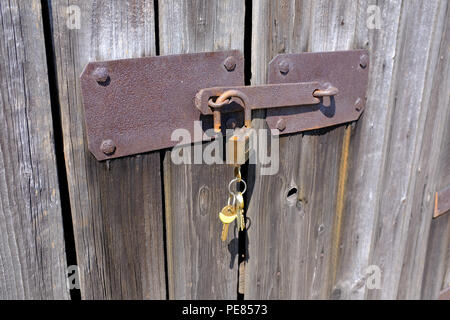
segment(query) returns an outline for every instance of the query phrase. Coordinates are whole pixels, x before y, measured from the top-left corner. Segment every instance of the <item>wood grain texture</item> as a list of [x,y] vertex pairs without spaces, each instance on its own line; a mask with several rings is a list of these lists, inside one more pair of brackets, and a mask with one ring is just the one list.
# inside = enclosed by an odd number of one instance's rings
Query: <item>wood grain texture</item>
[[[450,53],[448,49],[450,42],[450,7],[447,3],[446,15],[444,26],[444,32],[438,53],[438,61],[434,70],[432,88],[430,100],[431,108],[429,114],[436,119],[430,127],[426,126],[426,132],[432,131],[432,141],[427,141],[427,143],[423,143],[423,147],[430,143],[436,150],[430,155],[432,163],[428,164],[429,174],[429,186],[427,185],[421,201],[425,202],[430,207],[434,207],[434,199],[433,195],[437,190],[441,190],[450,185],[450,99],[449,94],[441,94],[450,91]],[[429,232],[429,236],[422,279],[421,297],[425,299],[436,299],[440,291],[450,285],[450,215],[447,213],[432,220]],[[429,125],[428,116],[426,125]],[[426,152],[423,152],[425,158]]]
[[[280,170],[276,175],[264,176],[260,174],[260,166],[256,165],[253,188],[249,190],[250,197],[248,215],[252,222],[248,232],[248,251],[245,287],[245,299],[309,299],[328,298],[333,280],[336,257],[336,228],[342,216],[348,161],[348,144],[351,132],[351,127],[340,126],[323,131],[289,135],[280,138]],[[346,1],[255,1],[253,5],[252,70],[252,84],[265,83],[268,62],[278,53],[291,53],[309,51],[328,51],[354,49],[354,42],[357,7],[355,3]],[[294,195],[288,196],[289,191]]]
[[450,241],[450,216],[445,215],[432,221],[431,224],[429,234],[429,240],[427,244],[427,251],[424,269],[421,292],[421,299],[437,299],[441,290],[447,287],[450,283],[448,278]]
[[[79,76],[87,63],[91,61],[148,56],[155,54],[154,4],[152,0],[122,1],[77,1],[51,0],[53,36],[64,143],[64,149],[68,179],[78,263],[80,270],[81,293],[83,299],[162,299],[166,298],[164,263],[163,232],[163,218],[159,153],[155,152],[99,163],[88,150],[85,135]],[[67,8],[70,4],[80,8],[80,29],[68,29],[67,18],[75,18],[74,14],[68,15]]]
[[[345,130],[342,126],[319,136],[306,134],[283,137],[280,141],[280,173],[271,177],[260,176],[256,167],[255,184],[248,214],[253,222],[249,231],[248,262],[246,273],[246,298],[280,298],[387,299],[420,297],[427,245],[434,247],[435,263],[441,264],[445,274],[447,238],[427,244],[434,199],[427,196],[434,191],[435,172],[443,172],[438,166],[448,121],[442,116],[448,108],[448,94],[438,98],[437,92],[448,92],[448,43],[444,35],[448,27],[446,15],[448,10],[448,1],[357,1],[257,1],[253,6],[252,83],[265,83],[267,62],[277,53],[347,49],[369,49],[371,58],[370,80],[365,112],[356,124]],[[366,268],[372,264],[380,266],[382,274],[381,290],[368,290]],[[381,29],[368,29],[366,20],[372,12],[368,7],[375,4],[381,11]],[[288,200],[285,194],[293,187],[298,189],[298,197]],[[444,226],[435,227],[445,234],[448,225],[443,221]]]
[[339,258],[332,296],[341,299],[364,299],[366,291],[367,267],[371,264],[369,260],[374,232],[374,226],[377,220],[378,191],[383,168],[382,163],[387,143],[388,129],[392,112],[392,104],[393,100],[390,94],[394,82],[393,77],[394,67],[397,51],[397,37],[402,1],[386,1],[378,3],[381,15],[381,29],[368,29],[366,23],[368,6],[374,2],[358,1],[355,47],[369,49],[370,61],[369,84],[365,111],[357,123],[351,137],[347,189],[341,234]]
[[[169,294],[170,299],[236,299],[237,295],[238,265],[238,241],[231,227],[226,244],[220,241],[221,224],[217,214],[227,202],[227,186],[233,175],[233,169],[226,165],[176,165],[171,162],[170,150],[164,154],[164,175],[167,235]],[[192,1],[172,0],[170,1],[159,1],[159,22],[161,55],[237,49],[244,51],[244,2],[239,0],[213,1]]]
[[[367,290],[367,299],[395,299],[399,293],[402,269],[408,244],[409,226],[412,215],[412,207],[414,196],[414,186],[417,180],[416,170],[424,131],[424,120],[430,105],[428,101],[431,87],[429,81],[428,67],[434,65],[437,57],[436,51],[432,51],[435,41],[440,41],[440,37],[434,38],[435,25],[445,12],[440,11],[440,1],[405,1],[403,3],[398,34],[397,52],[393,78],[395,83],[391,91],[391,105],[392,110],[390,122],[386,126],[390,131],[386,141],[386,147],[382,162],[383,171],[379,186],[378,202],[376,209],[377,220],[373,227],[374,231],[370,264],[379,266],[382,273],[381,290]],[[411,287],[410,296],[414,290],[418,294],[420,288]],[[404,290],[410,290],[407,283]],[[429,217],[431,211],[427,211],[427,217]],[[424,218],[424,225],[429,218]]]
[[[446,2],[435,1],[426,4],[413,2],[386,2],[381,5],[382,29],[369,31],[368,43],[371,53],[371,74],[366,111],[358,124],[351,146],[353,156],[350,160],[349,184],[344,225],[341,263],[335,290],[344,298],[411,298],[420,296],[420,287],[430,221],[429,202],[426,198],[434,179],[430,175],[438,153],[439,134],[444,124],[434,116],[444,109],[430,100],[431,78],[435,72],[439,46],[442,36],[444,16],[446,11]],[[368,276],[365,269],[373,263],[381,268],[383,283],[380,290],[367,290],[365,283]],[[358,33],[363,35],[367,27],[363,25]],[[412,41],[421,49],[416,49],[408,44]],[[417,21],[417,16],[421,17],[422,21]],[[381,233],[385,239],[380,241]],[[423,37],[417,42],[417,36]]]
[[66,260],[60,199],[54,146],[52,120],[41,6],[40,1],[31,1],[25,2],[12,0],[0,2],[0,120],[1,124],[0,129],[0,299],[69,299],[69,291],[66,284]]
[[[438,6],[432,31],[433,36],[430,41],[427,68],[421,101],[424,107],[419,119],[419,129],[422,133],[422,140],[415,148],[414,168],[411,174],[411,179],[414,184],[411,188],[412,195],[407,201],[411,203],[411,215],[408,226],[405,252],[402,264],[400,282],[397,295],[397,299],[419,299],[421,295],[424,269],[426,261],[430,227],[434,213],[435,201],[435,193],[446,182],[450,187],[450,165],[446,165],[445,162],[450,162],[450,53],[449,49],[450,43],[450,7],[447,2],[441,1]],[[434,280],[438,285],[443,283],[444,274],[436,274]],[[447,264],[445,251],[440,255],[439,264]],[[446,233],[440,235],[442,241],[450,241]],[[444,219],[436,223],[442,223],[446,226]],[[437,298],[436,294],[433,298]]]

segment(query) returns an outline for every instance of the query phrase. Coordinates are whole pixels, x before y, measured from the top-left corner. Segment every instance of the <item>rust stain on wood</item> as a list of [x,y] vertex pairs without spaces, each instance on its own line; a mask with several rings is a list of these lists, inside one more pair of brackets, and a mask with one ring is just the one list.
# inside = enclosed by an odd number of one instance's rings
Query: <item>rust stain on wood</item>
[[348,172],[348,162],[349,148],[351,132],[351,127],[347,126],[345,130],[343,141],[342,150],[339,169],[338,186],[336,202],[336,212],[334,226],[332,253],[333,283],[335,282],[336,278],[339,260],[339,246],[341,235],[342,219],[345,201],[345,191]]
[[433,218],[436,218],[450,211],[450,186],[438,192],[436,192],[435,197],[435,205]]
[[[167,274],[169,299],[173,299],[173,293],[175,292],[175,288],[173,276],[174,267],[173,266],[173,240],[172,219],[171,192],[164,191],[164,197],[165,219],[166,241],[166,252]],[[167,162],[170,161],[170,157],[166,157],[163,162],[163,166],[168,169],[164,170],[163,175],[163,181],[165,190],[172,190],[171,181],[171,174],[170,167]],[[161,158],[164,155],[161,153]]]

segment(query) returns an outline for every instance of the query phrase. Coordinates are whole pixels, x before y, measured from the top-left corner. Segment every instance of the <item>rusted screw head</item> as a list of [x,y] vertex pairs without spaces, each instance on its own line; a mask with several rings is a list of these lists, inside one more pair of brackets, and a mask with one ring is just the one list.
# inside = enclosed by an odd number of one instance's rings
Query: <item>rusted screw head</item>
[[230,56],[226,58],[224,62],[224,66],[226,69],[226,70],[230,72],[235,70],[236,64],[236,59],[232,56]]
[[92,75],[93,75],[94,79],[100,84],[102,84],[106,83],[109,77],[109,75],[108,71],[106,67],[99,67],[95,69]]
[[360,60],[360,67],[363,69],[365,69],[367,66],[369,58],[368,57],[366,54],[362,54],[364,55],[361,55]]
[[358,97],[356,100],[354,105],[356,110],[359,111],[361,110],[363,105],[363,101],[362,99]]
[[110,155],[114,154],[116,150],[116,146],[114,142],[112,140],[108,139],[103,141],[100,148],[102,152],[106,155]]
[[229,119],[228,119],[226,123],[226,127],[229,129],[234,129],[236,127],[237,123],[235,118],[231,118]]
[[281,61],[280,61],[279,65],[279,69],[281,74],[286,75],[289,71],[290,66],[289,65],[288,61],[284,60],[283,60]]
[[284,119],[280,119],[278,120],[276,125],[278,130],[280,131],[284,131],[286,127],[286,121]]

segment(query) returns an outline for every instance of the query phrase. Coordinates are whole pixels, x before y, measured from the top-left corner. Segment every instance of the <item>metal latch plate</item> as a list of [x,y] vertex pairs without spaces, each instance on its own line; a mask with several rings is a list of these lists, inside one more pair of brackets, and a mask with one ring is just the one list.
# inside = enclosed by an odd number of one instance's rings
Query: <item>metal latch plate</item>
[[[171,147],[179,142],[171,140],[172,131],[182,128],[188,130],[193,142],[210,140],[202,134],[194,134],[194,121],[203,121],[200,131],[214,128],[212,116],[204,116],[194,105],[194,99],[197,92],[203,88],[219,86],[244,86],[244,57],[238,50],[140,58],[88,63],[81,77],[81,83],[89,149],[99,161]],[[230,56],[234,67],[227,69],[225,63]],[[242,119],[241,111],[238,115],[230,114],[233,118]],[[225,117],[221,120],[225,123],[229,119]],[[107,146],[104,151],[105,141]]]
[[339,94],[333,97],[324,97],[319,104],[299,107],[273,108],[267,109],[266,118],[268,126],[272,129],[279,129],[281,134],[293,133],[301,131],[316,129],[335,125],[357,120],[364,109],[368,82],[369,56],[366,50],[345,51],[291,54],[279,54],[269,63],[268,78],[268,83],[273,84],[307,82],[328,82],[339,89]]
[[[364,109],[368,79],[368,52],[364,50],[316,53],[284,54],[276,56],[269,65],[268,85],[242,87],[244,83],[244,58],[238,50],[230,51],[186,54],[88,63],[81,77],[81,83],[89,149],[99,161],[172,147],[180,142],[171,137],[177,128],[189,132],[191,143],[212,140],[214,126],[210,100],[227,88],[234,87],[229,92],[239,91],[245,102],[246,118],[251,119],[251,110],[266,109],[266,120],[271,129],[279,129],[282,134],[291,133],[331,126],[357,120]],[[244,115],[238,101],[231,99],[227,105],[214,113],[217,128],[225,128],[228,120],[239,127],[243,120]]]

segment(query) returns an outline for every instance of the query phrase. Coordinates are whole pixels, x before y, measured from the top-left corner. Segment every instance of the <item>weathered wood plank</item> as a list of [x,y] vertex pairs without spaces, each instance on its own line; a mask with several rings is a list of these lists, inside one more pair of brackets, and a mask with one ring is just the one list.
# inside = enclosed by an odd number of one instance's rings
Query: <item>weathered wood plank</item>
[[424,268],[421,292],[421,299],[437,299],[441,290],[448,286],[450,283],[448,277],[450,240],[450,215],[445,215],[432,221],[429,233],[430,236],[427,245],[427,251],[425,264]]
[[[450,183],[450,165],[445,169],[445,158],[450,159],[450,139],[449,135],[450,119],[450,95],[443,92],[450,92],[450,53],[448,49],[450,44],[450,13],[447,1],[439,1],[432,32],[433,36],[430,41],[427,65],[427,72],[423,88],[423,96],[420,100],[425,107],[419,119],[419,130],[423,132],[421,142],[416,145],[416,151],[419,155],[419,160],[415,154],[412,175],[415,179],[411,197],[407,201],[411,203],[411,215],[407,232],[406,248],[403,260],[400,281],[397,298],[402,299],[420,299],[421,293],[423,274],[426,261],[429,233],[435,206],[435,192],[446,182]],[[439,276],[435,276],[434,281],[442,284],[444,273]],[[445,250],[440,257],[441,263],[446,263]],[[450,239],[442,234],[443,241]],[[443,223],[444,220],[436,223]]]
[[[249,192],[252,196],[249,204],[248,215],[252,222],[248,232],[248,260],[246,270],[245,299],[306,299],[329,298],[336,262],[335,225],[339,225],[343,212],[343,197],[345,193],[350,127],[342,126],[318,133],[296,134],[280,138],[280,171],[274,176],[262,176],[260,172],[261,166],[256,166],[254,187]],[[265,83],[268,61],[278,53],[290,53],[308,51],[327,51],[353,49],[357,8],[356,3],[345,1],[255,1],[253,5],[252,76],[252,84]],[[288,196],[290,191],[294,194]]]
[[[414,171],[432,158],[425,172],[436,163],[440,138],[445,123],[441,118],[436,125],[433,117],[442,115],[442,109],[449,108],[447,100],[438,102],[430,101],[431,90],[442,77],[433,73],[437,67],[446,77],[448,73],[443,66],[446,62],[438,63],[438,53],[448,3],[444,1],[421,2],[415,1],[404,3],[397,1],[376,3],[381,14],[381,29],[368,29],[367,24],[370,3],[363,1],[356,3],[334,1],[312,2],[277,1],[273,2],[255,2],[253,10],[252,70],[254,83],[264,83],[267,62],[278,52],[318,51],[357,48],[367,48],[371,53],[371,71],[366,111],[351,132],[344,132],[339,128],[320,137],[292,136],[281,139],[281,162],[279,174],[274,178],[256,176],[249,212],[254,227],[249,231],[249,255],[246,284],[246,298],[368,298],[418,297],[431,216],[425,216],[428,204],[421,206],[416,196],[426,184],[431,189],[430,176],[426,173],[418,179]],[[381,267],[383,277],[382,290],[367,291],[365,270],[371,263]],[[284,197],[290,187],[298,188],[300,194],[290,202]],[[281,194],[274,199],[263,199],[264,194]],[[289,234],[289,245],[283,245],[282,235]],[[262,261],[272,261],[268,268]],[[445,83],[442,92],[448,91]],[[327,159],[328,152],[334,155]],[[432,128],[424,133],[426,127]]]
[[[344,298],[364,298],[368,292],[370,298],[408,298],[419,297],[430,219],[428,194],[433,180],[431,173],[438,152],[439,134],[443,125],[436,123],[433,117],[438,110],[429,107],[430,85],[435,68],[446,8],[446,2],[435,2],[424,5],[419,2],[410,2],[402,8],[400,25],[398,15],[400,4],[392,3],[381,6],[382,30],[387,27],[389,32],[372,31],[379,37],[371,38],[379,43],[385,36],[388,41],[383,47],[372,46],[371,83],[377,86],[369,89],[368,106],[351,144],[353,156],[350,167],[354,168],[349,174],[349,189],[351,193],[347,199],[344,227],[341,264],[336,288]],[[365,283],[368,275],[364,270],[371,264],[379,265],[387,285],[378,290],[368,291]],[[375,248],[377,260],[386,263],[387,267],[369,260],[370,248]],[[422,21],[414,23],[419,27],[411,28],[416,15],[422,16]],[[412,41],[422,49],[418,51],[407,44]],[[387,237],[381,242],[377,242],[381,231]],[[416,42],[417,31],[423,39]],[[423,126],[428,112],[428,126]],[[420,155],[422,164],[418,163]],[[421,175],[419,167],[423,168]]]
[[373,237],[375,231],[374,226],[377,220],[378,191],[380,187],[380,181],[383,170],[383,161],[389,133],[386,129],[389,125],[393,110],[392,105],[393,99],[390,95],[394,85],[393,75],[397,49],[397,41],[402,1],[393,1],[377,2],[380,15],[380,29],[369,29],[367,25],[367,19],[374,14],[374,10],[367,9],[376,2],[359,1],[358,6],[355,47],[368,49],[371,57],[366,107],[364,113],[356,124],[350,143],[349,169],[344,214],[342,221],[341,238],[339,242],[339,261],[332,297],[343,299],[364,299],[367,290],[366,283],[367,275],[366,270],[371,264],[369,260]]
[[411,218],[414,193],[414,185],[416,181],[416,166],[423,135],[424,118],[429,108],[427,87],[427,67],[432,64],[433,30],[439,14],[439,1],[405,1],[403,4],[398,34],[397,57],[393,78],[395,83],[391,91],[391,118],[385,129],[390,130],[386,142],[386,149],[382,159],[383,171],[379,186],[378,203],[376,208],[377,220],[373,227],[374,231],[370,264],[379,266],[382,272],[381,289],[367,291],[367,298],[372,299],[396,299],[399,290],[402,268],[407,246],[409,222]]
[[[434,76],[432,86],[430,101],[432,107],[431,111],[434,111],[436,120],[431,124],[427,120],[427,124],[437,129],[433,131],[430,144],[438,150],[433,155],[436,160],[429,164],[429,181],[430,187],[426,188],[427,193],[422,196],[428,205],[423,213],[431,216],[433,211],[434,201],[433,193],[450,185],[450,98],[448,94],[443,94],[443,92],[449,92],[450,84],[450,74],[449,70],[450,66],[450,53],[448,49],[450,41],[450,22],[449,20],[450,8],[447,4],[444,32],[438,53],[439,60],[434,70]],[[429,236],[422,281],[421,297],[425,299],[436,299],[440,291],[450,285],[450,214],[447,213],[432,220],[429,232]]]
[[[446,261],[447,270],[446,270],[444,279],[443,286],[444,289],[450,287],[450,245],[448,245],[447,249],[447,253],[445,261]],[[447,232],[448,235],[450,232],[450,227],[449,230]],[[447,241],[447,242],[448,243],[450,240]]]
[[[238,242],[231,230],[226,244],[220,241],[221,224],[218,218],[218,212],[227,202],[227,186],[233,175],[233,169],[225,165],[176,165],[171,162],[171,152],[167,151],[164,156],[164,172],[166,211],[169,294],[170,299],[235,299],[237,295],[237,284]],[[159,2],[160,41],[161,55],[180,53],[187,53],[236,49],[244,50],[244,2],[236,0],[216,1],[192,1],[172,0]]]
[[[79,267],[82,299],[162,299],[166,297],[164,265],[162,196],[161,192],[160,155],[156,152],[98,163],[88,150],[84,132],[84,124],[79,79],[79,75],[89,61],[147,56],[155,54],[154,6],[153,0],[121,1],[79,1],[51,0],[53,28],[54,50],[56,58],[58,86],[64,139],[64,147],[76,246]],[[80,29],[68,29],[67,18],[75,19],[77,7],[80,14]],[[73,5],[71,13],[69,17],[67,11],[69,5]]]
[[0,93],[0,180],[0,299],[69,299],[69,291],[66,284],[66,260],[62,218],[53,133],[51,108],[41,6],[41,2],[36,0],[25,2],[13,0],[0,2]]

